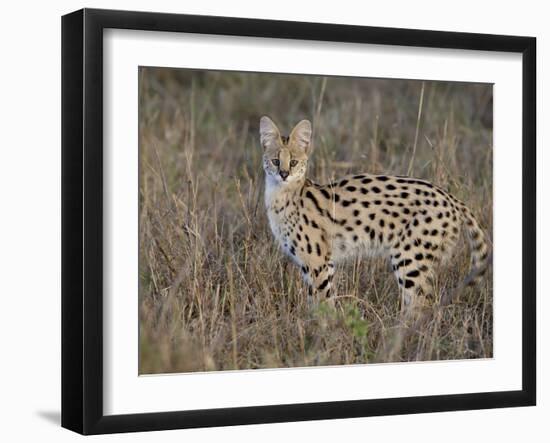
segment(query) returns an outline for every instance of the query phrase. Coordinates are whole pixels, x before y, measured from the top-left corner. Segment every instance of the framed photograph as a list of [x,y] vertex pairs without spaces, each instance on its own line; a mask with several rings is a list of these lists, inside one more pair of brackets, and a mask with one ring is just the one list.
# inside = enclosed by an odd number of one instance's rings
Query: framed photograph
[[535,405],[536,400],[535,283],[536,235],[535,73],[536,43],[535,38],[231,18],[85,9],[62,17],[62,426],[83,434],[92,434]]

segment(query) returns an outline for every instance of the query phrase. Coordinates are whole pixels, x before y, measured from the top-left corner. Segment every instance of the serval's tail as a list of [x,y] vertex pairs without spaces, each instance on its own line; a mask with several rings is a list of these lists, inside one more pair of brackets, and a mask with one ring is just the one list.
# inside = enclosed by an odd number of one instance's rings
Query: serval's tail
[[488,242],[484,232],[470,210],[464,205],[460,207],[462,219],[469,243],[470,249],[470,269],[468,274],[459,286],[452,290],[442,300],[443,305],[451,303],[458,293],[468,286],[475,286],[480,283],[492,260],[492,256]]

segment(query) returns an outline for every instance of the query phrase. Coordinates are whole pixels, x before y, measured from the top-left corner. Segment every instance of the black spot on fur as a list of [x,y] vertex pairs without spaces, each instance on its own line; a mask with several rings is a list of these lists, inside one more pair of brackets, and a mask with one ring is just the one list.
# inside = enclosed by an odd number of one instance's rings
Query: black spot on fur
[[322,215],[323,213],[323,211],[318,202],[316,198],[311,191],[308,190],[306,193],[306,197],[312,201],[318,212]]
[[401,261],[396,264],[397,268],[399,268],[403,266],[407,266],[411,264],[412,262],[412,260],[410,259],[402,259]]
[[326,279],[319,285],[318,290],[323,290],[328,286],[329,282],[329,281],[330,280]]

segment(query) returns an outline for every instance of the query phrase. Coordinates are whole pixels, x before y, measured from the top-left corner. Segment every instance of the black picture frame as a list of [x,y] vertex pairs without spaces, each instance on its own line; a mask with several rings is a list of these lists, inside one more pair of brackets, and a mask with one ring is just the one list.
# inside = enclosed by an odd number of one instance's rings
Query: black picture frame
[[[385,28],[157,13],[83,9],[64,16],[62,20],[62,426],[83,434],[94,434],[293,421],[524,406],[536,405],[536,85],[536,38],[525,37]],[[103,288],[103,147],[103,30],[107,28],[292,39],[507,52],[522,54],[523,77],[522,118],[523,194],[522,345],[522,390],[493,392],[299,404],[290,404],[108,416],[103,414]]]

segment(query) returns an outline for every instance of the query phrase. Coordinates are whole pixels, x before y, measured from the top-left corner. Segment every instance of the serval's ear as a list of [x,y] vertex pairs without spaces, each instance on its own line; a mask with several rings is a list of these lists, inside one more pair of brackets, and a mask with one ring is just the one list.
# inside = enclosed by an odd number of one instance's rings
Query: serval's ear
[[271,144],[279,140],[280,136],[280,132],[274,122],[267,116],[263,116],[260,120],[260,139],[264,150],[268,148]]
[[304,150],[305,154],[309,154],[311,145],[312,129],[311,124],[309,120],[302,120],[294,127],[290,134],[289,138],[289,142],[294,145]]

